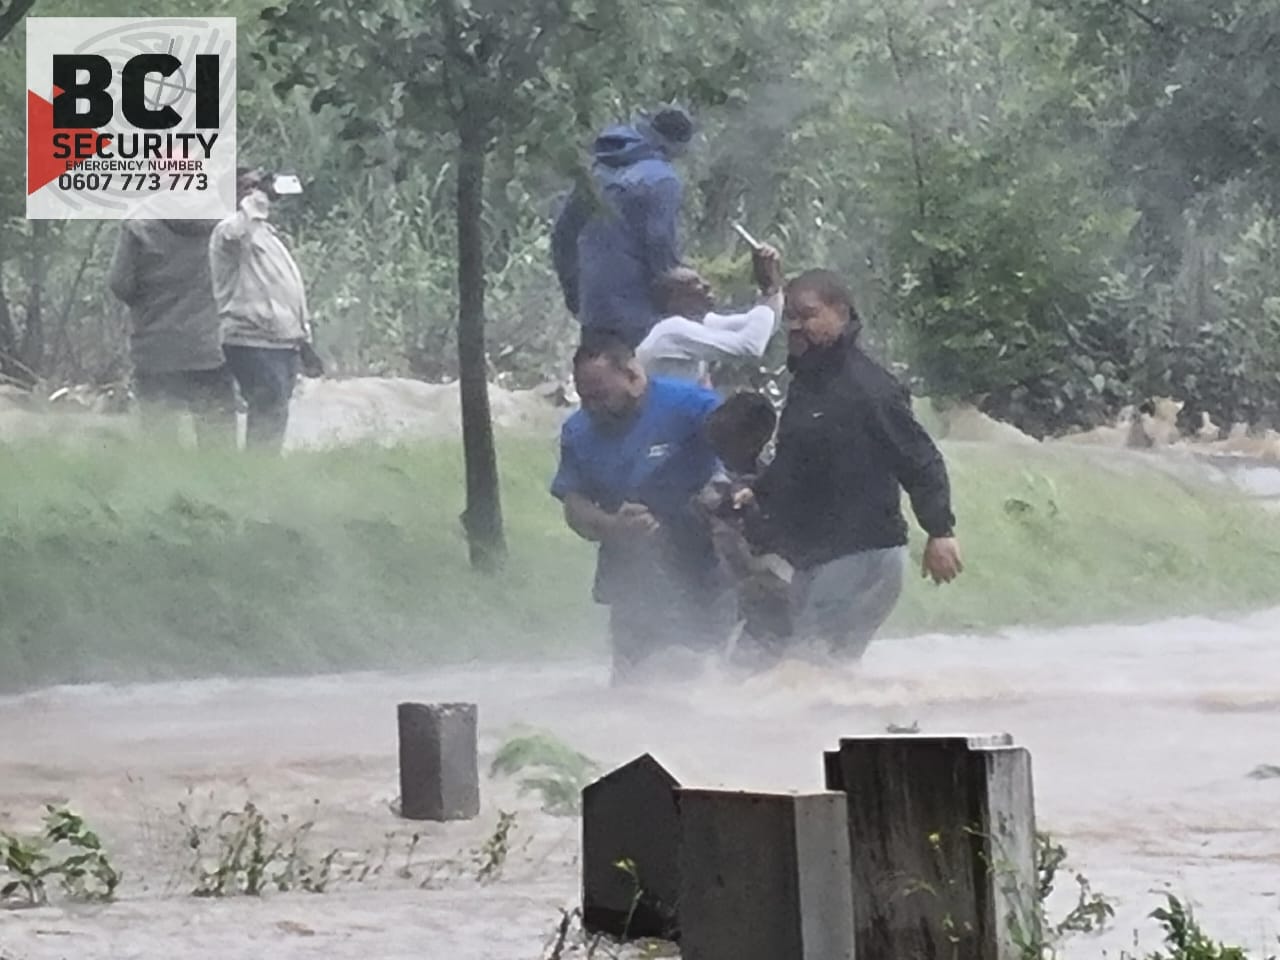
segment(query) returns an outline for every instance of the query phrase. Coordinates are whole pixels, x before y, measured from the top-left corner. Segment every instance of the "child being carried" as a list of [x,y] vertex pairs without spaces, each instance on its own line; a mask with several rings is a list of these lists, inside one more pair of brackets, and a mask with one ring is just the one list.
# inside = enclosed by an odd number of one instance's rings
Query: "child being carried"
[[767,397],[745,391],[731,397],[712,413],[707,423],[708,439],[724,467],[698,495],[697,502],[709,524],[717,553],[734,580],[738,597],[738,637],[731,654],[733,661],[754,667],[768,666],[780,659],[791,633],[790,608],[791,567],[783,558],[765,549],[767,537],[760,527],[757,508],[746,493],[762,466],[762,455],[773,435],[777,416]]

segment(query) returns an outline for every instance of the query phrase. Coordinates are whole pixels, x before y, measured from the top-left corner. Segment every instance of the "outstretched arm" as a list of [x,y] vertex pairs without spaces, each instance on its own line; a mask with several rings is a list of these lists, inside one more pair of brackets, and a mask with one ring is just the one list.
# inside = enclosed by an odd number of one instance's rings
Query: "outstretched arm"
[[733,350],[725,351],[728,356],[762,357],[780,325],[783,308],[781,257],[776,248],[766,244],[753,252],[752,269],[760,288],[760,296],[757,307],[740,314],[709,313],[702,319],[706,328],[733,334]]
[[726,314],[710,313],[704,319],[704,324],[710,329],[733,332],[742,338],[744,351],[736,355],[759,357],[763,356],[771,339],[778,331],[783,310],[783,298],[780,291],[762,295],[757,306],[741,314]]
[[714,361],[719,359],[763,356],[775,328],[775,317],[769,306],[759,306],[743,314],[708,314],[701,323],[678,317],[671,317],[658,324],[637,351],[637,355],[644,363],[651,359],[677,359]]

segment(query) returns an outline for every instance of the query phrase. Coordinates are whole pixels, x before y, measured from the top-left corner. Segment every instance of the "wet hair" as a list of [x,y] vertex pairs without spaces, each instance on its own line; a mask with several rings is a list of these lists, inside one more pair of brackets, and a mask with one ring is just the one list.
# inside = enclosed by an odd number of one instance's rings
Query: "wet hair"
[[832,271],[824,269],[813,269],[804,272],[795,277],[787,284],[785,294],[789,300],[803,293],[812,293],[823,304],[838,309],[844,308],[848,312],[849,330],[850,335],[855,336],[861,331],[861,319],[854,305],[849,289],[837,274]]
[[692,268],[681,265],[662,272],[654,280],[652,286],[653,297],[660,310],[669,313],[674,312],[674,301],[689,291],[690,286],[701,278]]
[[747,438],[757,443],[755,450],[757,457],[772,435],[778,418],[773,405],[768,398],[758,393],[744,391],[736,394],[726,400],[710,414],[707,420],[707,438],[714,450],[721,453],[738,443],[744,443]]
[[654,130],[668,140],[678,144],[686,144],[692,139],[694,131],[692,119],[686,111],[678,107],[668,107],[660,110],[651,117],[650,124]]
[[573,355],[573,366],[575,370],[583,364],[600,359],[607,360],[615,369],[622,370],[635,358],[635,353],[628,341],[613,331],[588,329],[583,331],[582,342]]
[[253,167],[238,165],[236,169],[236,176],[237,190],[241,190],[241,185],[247,183],[253,187],[262,188],[261,171]]

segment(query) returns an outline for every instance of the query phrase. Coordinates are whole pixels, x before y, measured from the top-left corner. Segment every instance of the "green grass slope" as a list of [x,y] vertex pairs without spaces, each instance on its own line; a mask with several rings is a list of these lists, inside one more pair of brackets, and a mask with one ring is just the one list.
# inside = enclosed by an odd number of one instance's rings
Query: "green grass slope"
[[[588,597],[594,551],[567,531],[546,486],[555,461],[553,442],[506,438],[499,450],[511,563],[496,579],[471,573],[459,522],[463,490],[460,446],[451,442],[393,449],[369,447],[268,459],[215,456],[108,441],[94,448],[32,443],[0,448],[0,691],[51,683],[404,667],[475,658],[550,656],[601,652],[604,618]],[[1184,485],[1157,470],[1102,468],[1065,450],[948,447],[967,571],[957,583],[940,589],[913,576],[887,632],[981,630],[1016,624],[1065,624],[1244,609],[1280,602],[1276,570],[1280,523],[1256,506]],[[912,529],[918,564],[919,531]]]

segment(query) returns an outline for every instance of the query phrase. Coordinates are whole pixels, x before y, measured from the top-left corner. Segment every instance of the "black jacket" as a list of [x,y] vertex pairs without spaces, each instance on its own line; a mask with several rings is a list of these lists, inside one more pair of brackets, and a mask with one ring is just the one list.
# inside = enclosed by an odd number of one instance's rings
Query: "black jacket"
[[791,363],[793,378],[779,425],[775,457],[755,488],[761,511],[760,536],[798,568],[810,568],[856,552],[906,545],[907,527],[901,508],[901,488],[907,491],[920,526],[932,537],[950,536],[955,521],[951,510],[949,480],[941,454],[912,411],[909,391],[853,343],[843,341],[830,348],[810,351]]

